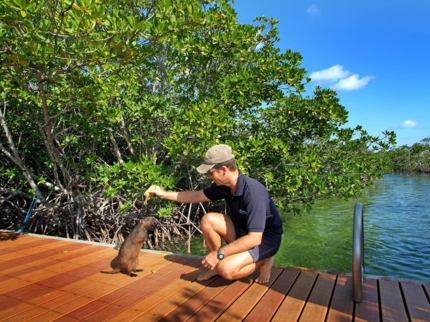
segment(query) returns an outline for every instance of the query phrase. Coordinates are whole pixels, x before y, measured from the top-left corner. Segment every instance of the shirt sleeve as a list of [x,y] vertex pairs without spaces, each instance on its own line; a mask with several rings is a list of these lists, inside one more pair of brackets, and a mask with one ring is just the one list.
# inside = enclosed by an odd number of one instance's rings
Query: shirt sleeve
[[220,200],[224,198],[225,198],[225,194],[223,194],[222,190],[214,183],[212,183],[212,185],[204,189],[203,192],[208,199],[213,200]]

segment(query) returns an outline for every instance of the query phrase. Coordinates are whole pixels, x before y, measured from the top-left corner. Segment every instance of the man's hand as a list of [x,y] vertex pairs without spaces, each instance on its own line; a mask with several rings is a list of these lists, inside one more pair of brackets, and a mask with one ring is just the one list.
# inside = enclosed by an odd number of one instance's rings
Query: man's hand
[[205,257],[202,261],[202,264],[203,266],[212,270],[215,268],[219,261],[217,254],[218,254],[216,250],[214,251],[212,251],[207,255]]
[[163,193],[165,193],[165,191],[161,188],[160,187],[155,185],[151,185],[147,191],[145,193],[145,198],[148,195],[155,195],[160,198],[162,198]]

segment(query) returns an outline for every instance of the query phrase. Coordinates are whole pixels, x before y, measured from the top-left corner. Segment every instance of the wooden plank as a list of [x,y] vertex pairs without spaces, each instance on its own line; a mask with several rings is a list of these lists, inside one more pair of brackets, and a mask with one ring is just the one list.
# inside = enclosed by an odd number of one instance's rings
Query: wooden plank
[[197,278],[199,272],[195,269],[202,263],[199,259],[196,259],[175,271],[176,275],[174,278],[170,277],[164,281],[162,277],[159,282],[164,284],[159,288],[155,292],[136,303],[131,306],[131,308],[144,312],[161,302],[169,299],[171,295],[190,283],[190,281],[179,279],[183,275],[192,272],[194,278]]
[[325,315],[328,322],[357,321],[430,321],[430,282],[422,282],[364,279],[362,303],[352,302],[352,277],[341,276],[336,277],[314,272],[275,268],[269,286],[253,283],[252,278],[230,282],[220,277],[201,282],[194,280],[200,273],[194,268],[200,260],[171,255],[167,256],[150,252],[140,256],[144,272],[134,279],[121,274],[111,275],[100,274],[99,270],[109,268],[109,263],[117,254],[117,250],[83,243],[76,243],[72,240],[60,240],[21,235],[15,240],[5,238],[0,245],[0,319],[46,321],[56,319],[60,321],[130,321],[134,319],[149,321],[220,321],[321,321]]
[[[162,318],[167,315],[185,302],[203,289],[210,283],[213,279],[206,280],[201,282],[196,281],[197,277],[202,274],[203,270],[195,270],[181,277],[180,282],[174,284],[177,289],[175,290],[171,287],[171,291],[175,292],[172,295],[165,297],[165,299],[153,307],[146,311],[143,315],[139,316],[138,320],[149,321],[158,321]],[[199,259],[198,263],[199,265],[201,261]]]
[[186,321],[208,303],[228,286],[232,282],[219,277],[215,279],[210,279],[211,283],[202,290],[183,303],[178,307],[160,320],[160,322],[181,321]]
[[407,309],[409,313],[410,321],[415,322],[419,322],[430,321],[430,305],[425,293],[422,285],[412,283],[402,282],[401,285]]
[[24,236],[26,236],[14,232],[4,231],[0,231],[0,240],[2,243],[0,244],[9,244],[13,242],[16,243],[20,243],[20,240],[23,239],[19,237]]
[[313,288],[302,313],[300,317],[300,321],[305,322],[310,322],[325,321],[326,315],[327,317],[328,308],[332,295],[333,290],[336,280],[336,275],[330,274],[319,274],[316,282]]
[[19,276],[19,279],[29,282],[33,283],[37,283],[44,280],[52,277],[60,274],[58,274],[41,269],[37,270],[38,273],[37,275],[33,273],[36,271],[35,268],[32,272],[28,272]]
[[[3,321],[7,319],[9,319],[13,320],[16,315],[20,313],[34,308],[34,306],[30,304],[26,303],[20,303],[20,304],[13,307],[6,308],[2,308],[0,311],[0,320]],[[16,319],[15,321],[21,321]]]
[[379,280],[379,284],[381,307],[382,321],[409,321],[408,317],[401,293],[399,283],[394,281],[388,280]]
[[[80,249],[75,249],[68,247],[64,247],[64,250],[60,252],[49,257],[49,259],[58,261],[59,263],[76,264],[82,263],[89,266],[94,262],[99,262],[95,260],[102,259],[108,261],[112,253],[111,253],[109,248],[92,246],[83,244]],[[62,271],[69,270],[67,267],[63,267],[61,266],[51,268]]]
[[[156,305],[164,301],[168,301],[171,295],[190,283],[190,281],[179,279],[183,274],[187,274],[191,271],[195,271],[196,266],[200,265],[200,260],[186,258],[182,258],[182,260],[188,260],[188,262],[175,270],[174,272],[165,275],[144,287],[142,290],[137,290],[133,292],[134,296],[134,300],[130,301],[128,300],[131,295],[124,298],[120,301],[113,303],[116,304],[120,304],[126,308],[136,312],[131,316],[129,316],[127,310],[113,317],[108,318],[111,321],[121,321],[125,320],[130,321],[137,318],[139,321],[141,315]],[[90,317],[86,317],[87,320]]]
[[273,316],[284,299],[286,294],[289,292],[292,286],[299,275],[300,271],[288,269],[284,269],[280,275],[271,286],[263,297],[252,310],[248,316],[246,317],[244,321],[251,322],[257,321],[261,322],[266,321],[270,321]]
[[54,299],[59,297],[65,295],[66,292],[62,290],[52,290],[51,292],[40,296],[34,299],[29,300],[28,303],[32,304],[36,306],[41,306],[42,303],[48,302],[54,300]]
[[338,276],[335,287],[332,299],[327,318],[326,322],[344,322],[353,320],[353,314],[354,304],[353,299],[352,280],[352,276]]
[[427,297],[429,300],[430,302],[430,282],[427,282],[423,284],[423,287],[426,293]]
[[46,260],[48,257],[53,256],[60,253],[64,251],[67,244],[66,242],[60,242],[53,244],[55,243],[45,245],[42,249],[41,247],[32,248],[34,254],[27,254],[23,252],[9,252],[5,255],[2,256],[2,260],[10,261],[18,265],[27,265],[32,262],[39,260],[42,258]]
[[[150,260],[145,261],[144,266],[146,270],[139,275],[138,277],[134,278],[121,274],[113,275],[115,276],[96,273],[103,277],[99,281],[83,280],[78,280],[74,283],[77,286],[73,286],[73,284],[65,285],[62,289],[73,293],[76,298],[85,295],[87,301],[83,306],[67,312],[66,316],[73,318],[82,317],[86,315],[91,314],[97,311],[103,310],[103,307],[133,292],[136,287],[134,284],[141,284],[140,281],[143,280],[145,275],[152,275],[150,268],[160,264],[159,269],[172,263],[166,260],[158,254],[158,260],[153,256],[149,256]],[[70,300],[66,292],[62,297],[58,297],[49,300],[50,309],[54,309],[58,311],[58,307],[65,304]],[[115,285],[115,279],[119,278],[125,280],[122,284],[125,288],[120,288]],[[45,300],[39,303],[40,306],[46,306]],[[171,271],[166,269],[166,275]],[[105,284],[107,280],[111,284]],[[98,287],[101,285],[105,285],[102,287]]]
[[[27,254],[32,254],[38,248],[40,252],[40,246],[48,245],[52,245],[57,242],[59,242],[59,240],[46,239],[39,239],[32,241],[28,240],[27,242],[23,243],[16,244],[15,242],[11,242],[1,243],[0,245],[0,249],[1,249],[8,252],[9,253],[19,252],[23,252]],[[51,246],[54,247],[56,246]],[[26,251],[31,251],[29,252]]]
[[213,321],[219,316],[253,283],[253,278],[243,278],[243,279],[234,281],[226,287],[201,309],[193,315],[191,317],[187,322],[197,322],[204,321],[206,322]]
[[[138,277],[134,278],[123,276],[134,281],[122,287],[114,285],[108,285],[114,288],[107,292],[101,293],[99,298],[95,294],[87,293],[86,296],[94,299],[96,301],[90,302],[78,310],[68,312],[68,316],[81,321],[98,321],[110,319],[114,319],[118,316],[128,321],[132,318],[141,315],[142,311],[129,308],[135,303],[137,303],[154,292],[161,289],[166,285],[175,281],[180,275],[185,266],[190,269],[187,265],[192,259],[191,258],[175,256],[173,259],[177,259],[177,262],[166,261],[164,257],[160,257],[151,267],[158,265],[162,265],[156,273],[152,273],[149,269],[144,271]],[[106,304],[105,307],[99,307],[91,311],[87,309],[92,307],[97,300]],[[85,316],[81,316],[86,309],[88,312]],[[149,263],[144,264],[149,266]]]
[[61,316],[61,313],[53,311],[46,311],[45,313],[35,316],[24,321],[29,322],[41,322],[52,321],[52,320]]
[[42,308],[39,306],[35,306],[35,307],[31,309],[20,313],[14,316],[9,320],[14,321],[26,321],[34,317],[45,313],[48,312],[46,309]]
[[234,320],[238,320],[242,321],[246,317],[250,311],[267,291],[274,281],[279,275],[283,270],[279,268],[273,268],[271,272],[271,276],[269,282],[266,284],[253,283],[240,297],[240,298],[233,303],[217,320],[217,322],[230,322]]
[[280,322],[283,321],[297,321],[299,317],[302,312],[304,306],[316,279],[318,274],[314,272],[308,271],[302,271],[293,286],[276,313],[272,320]]
[[39,259],[39,257],[35,255],[28,255],[21,253],[12,253],[6,252],[6,253],[2,255],[2,261],[5,261],[13,263],[17,266],[25,265],[29,262],[34,261]]
[[362,322],[369,321],[380,322],[380,312],[378,296],[378,288],[376,279],[367,279],[365,278],[363,282],[362,297],[362,302],[355,304],[355,322]]

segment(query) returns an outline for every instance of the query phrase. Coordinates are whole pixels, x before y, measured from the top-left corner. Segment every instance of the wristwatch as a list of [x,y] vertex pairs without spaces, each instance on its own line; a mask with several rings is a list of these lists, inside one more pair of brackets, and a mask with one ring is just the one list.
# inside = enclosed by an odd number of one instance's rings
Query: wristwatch
[[217,256],[219,260],[220,260],[224,259],[225,255],[223,253],[221,248],[218,249],[218,254]]

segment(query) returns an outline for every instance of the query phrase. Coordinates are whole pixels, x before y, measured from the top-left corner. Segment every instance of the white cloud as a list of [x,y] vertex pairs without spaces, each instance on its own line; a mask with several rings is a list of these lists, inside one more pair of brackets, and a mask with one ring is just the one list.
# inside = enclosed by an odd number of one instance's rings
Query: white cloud
[[330,68],[315,72],[311,73],[310,78],[314,81],[336,81],[340,79],[344,78],[350,75],[350,71],[343,70],[343,66],[341,65],[335,65],[331,67]]
[[404,128],[408,128],[417,126],[419,124],[415,121],[410,120],[406,120],[406,121],[402,123],[402,127]]
[[[360,89],[368,84],[370,80],[375,78],[372,76],[365,76],[361,78],[358,74],[351,75],[350,71],[344,69],[342,65],[337,64],[327,69],[322,70],[311,73],[310,76],[311,80],[316,82],[323,83],[332,83],[332,88],[336,90],[346,90],[348,91]],[[328,84],[321,84],[326,85]]]
[[362,78],[360,78],[358,74],[353,74],[355,75],[352,75],[347,78],[342,79],[332,86],[333,89],[338,90],[347,90],[347,91],[359,89],[367,85],[374,77],[370,76],[366,76]]
[[320,15],[319,14],[320,12],[318,8],[315,4],[312,4],[311,6],[307,8],[307,13],[311,15],[312,16]]

